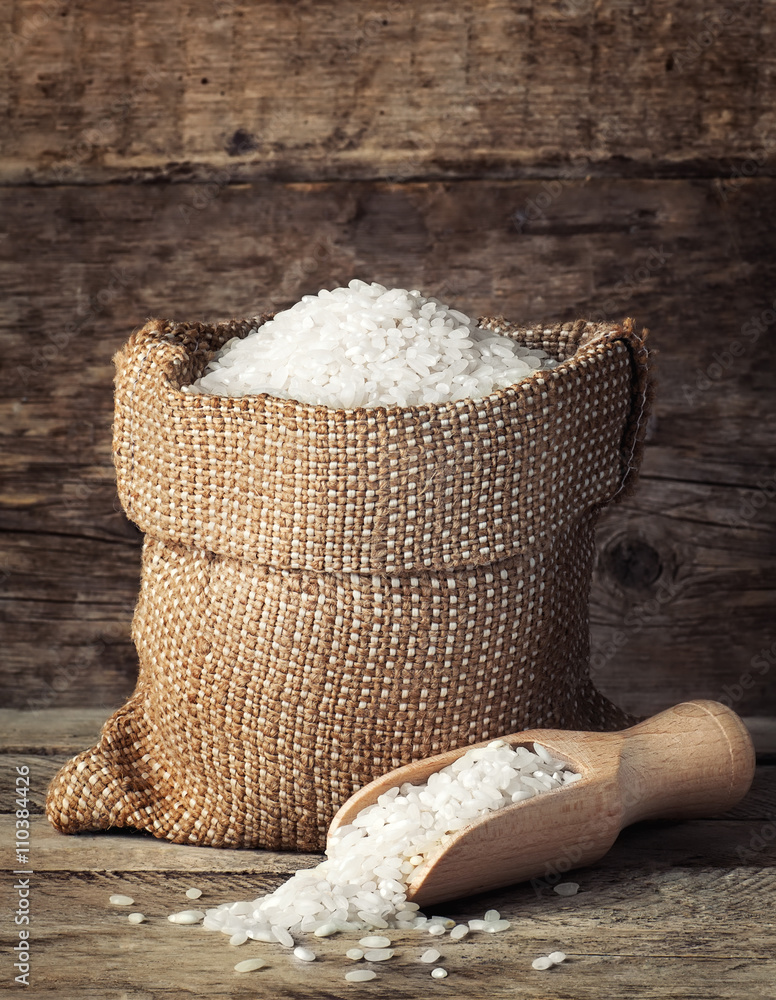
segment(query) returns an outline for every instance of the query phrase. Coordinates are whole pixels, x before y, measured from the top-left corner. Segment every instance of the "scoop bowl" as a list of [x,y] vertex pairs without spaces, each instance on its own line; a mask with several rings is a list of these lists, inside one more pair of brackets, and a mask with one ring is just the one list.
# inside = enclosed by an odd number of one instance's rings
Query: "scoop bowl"
[[[425,906],[535,878],[556,879],[562,873],[597,861],[610,849],[622,828],[641,819],[686,819],[710,816],[730,808],[743,798],[751,786],[755,764],[753,742],[741,719],[726,706],[708,699],[680,703],[624,731],[601,733],[535,729],[500,737],[510,747],[540,744],[584,776],[576,782],[486,814],[455,833],[443,837],[438,846],[414,872],[408,884],[407,899]],[[329,837],[390,788],[405,783],[420,784],[474,747],[488,746],[487,740],[407,764],[370,782],[347,800],[330,823]]]

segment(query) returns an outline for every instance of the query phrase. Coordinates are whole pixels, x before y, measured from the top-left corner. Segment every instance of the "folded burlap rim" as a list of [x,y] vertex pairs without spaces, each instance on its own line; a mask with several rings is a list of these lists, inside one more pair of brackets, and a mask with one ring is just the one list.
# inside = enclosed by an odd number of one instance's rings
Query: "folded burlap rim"
[[[213,325],[154,320],[134,335],[115,359],[123,392],[118,394],[113,446],[120,496],[129,517],[145,532],[193,544],[213,552],[289,568],[358,572],[448,568],[457,559],[455,527],[467,513],[459,508],[474,487],[484,513],[499,502],[488,464],[508,433],[508,446],[533,459],[542,443],[542,411],[570,407],[585,380],[592,380],[603,356],[628,352],[632,385],[619,402],[630,407],[619,446],[620,466],[593,498],[602,505],[627,497],[635,486],[653,388],[644,332],[637,336],[630,318],[620,324],[564,323],[523,329],[500,318],[481,319],[481,325],[547,351],[562,363],[483,399],[408,407],[335,409],[267,396],[226,397],[180,391],[200,375],[213,355],[232,337],[243,337],[270,316]],[[531,540],[521,519],[503,526],[483,517],[478,527],[478,544],[461,553],[465,562],[479,566],[521,550]],[[425,499],[416,512],[415,540],[401,548],[386,546],[387,523],[414,492]],[[559,530],[574,514],[573,503],[553,497],[546,520]],[[443,527],[440,511],[451,504],[456,508],[450,525]],[[580,506],[589,506],[589,496],[580,485]],[[526,463],[525,483],[539,478]]]

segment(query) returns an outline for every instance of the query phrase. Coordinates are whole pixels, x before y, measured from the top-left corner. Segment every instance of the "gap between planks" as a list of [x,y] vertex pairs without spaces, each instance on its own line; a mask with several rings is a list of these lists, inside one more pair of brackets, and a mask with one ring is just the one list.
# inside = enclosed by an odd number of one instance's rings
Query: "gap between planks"
[[[97,708],[73,708],[69,709],[49,709],[27,712],[22,710],[0,709],[0,753],[53,754],[76,754],[97,742],[102,725],[106,722],[113,710]],[[776,754],[776,717],[745,717],[744,722],[752,736],[757,755],[768,756]]]

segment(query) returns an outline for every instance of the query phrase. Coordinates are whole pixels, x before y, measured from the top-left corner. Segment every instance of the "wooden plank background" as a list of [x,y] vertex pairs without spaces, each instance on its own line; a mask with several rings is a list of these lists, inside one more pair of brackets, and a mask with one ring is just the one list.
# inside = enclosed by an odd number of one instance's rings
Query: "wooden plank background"
[[24,710],[89,706],[109,712],[131,692],[137,667],[128,631],[139,582],[140,536],[117,505],[111,459],[112,355],[149,315],[204,319],[252,315],[357,276],[441,294],[463,309],[528,321],[635,316],[657,351],[659,392],[638,492],[602,518],[591,603],[593,676],[604,691],[632,712],[650,713],[686,696],[722,697],[744,714],[776,715],[775,423],[776,197],[775,11],[769,2],[605,5],[578,0],[535,6],[514,2],[378,4],[204,0],[102,4],[94,0],[9,0],[0,11],[10,56],[0,74],[0,301],[2,442],[2,704]]

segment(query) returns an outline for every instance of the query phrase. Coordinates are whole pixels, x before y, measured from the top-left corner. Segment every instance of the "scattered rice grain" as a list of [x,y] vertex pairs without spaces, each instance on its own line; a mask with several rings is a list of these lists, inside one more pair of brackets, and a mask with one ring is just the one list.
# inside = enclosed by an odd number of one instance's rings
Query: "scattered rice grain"
[[377,974],[373,970],[363,969],[351,970],[345,974],[345,980],[349,982],[365,982],[376,978]]
[[[231,939],[242,932],[252,939],[294,947],[294,933],[325,937],[342,932],[362,930],[361,949],[390,948],[391,940],[384,932],[391,928],[427,930],[432,936],[442,936],[449,929],[454,940],[462,938],[469,930],[496,933],[510,926],[495,909],[487,912],[487,920],[470,920],[468,927],[440,914],[428,917],[406,898],[408,885],[418,864],[422,864],[442,837],[511,802],[514,794],[525,787],[525,776],[550,766],[526,746],[511,747],[495,740],[491,745],[469,750],[449,766],[430,776],[424,785],[407,784],[389,790],[329,837],[326,860],[314,868],[300,870],[271,894],[212,907],[198,917],[207,930],[224,932]],[[555,789],[562,786],[567,766],[559,762],[547,779]],[[481,801],[477,796],[482,787],[490,788],[493,794]],[[544,787],[529,794],[544,794]]]
[[168,921],[173,923],[189,925],[199,923],[205,916],[204,912],[193,909],[173,913],[168,916]]
[[234,966],[234,970],[239,973],[246,973],[258,970],[266,966],[265,960],[261,958],[252,958],[241,961]]
[[327,937],[337,933],[339,929],[336,923],[335,923],[329,921],[325,922],[315,929],[314,934],[318,937]]
[[376,935],[362,937],[358,942],[362,947],[367,948],[378,949],[391,947],[390,946],[392,942],[388,937]]
[[499,933],[508,930],[511,926],[510,921],[503,919],[497,920],[486,920],[484,930],[490,933]]
[[363,957],[365,962],[379,962],[386,961],[393,957],[394,953],[394,950],[389,948],[383,948],[379,949],[369,949],[365,951]]

